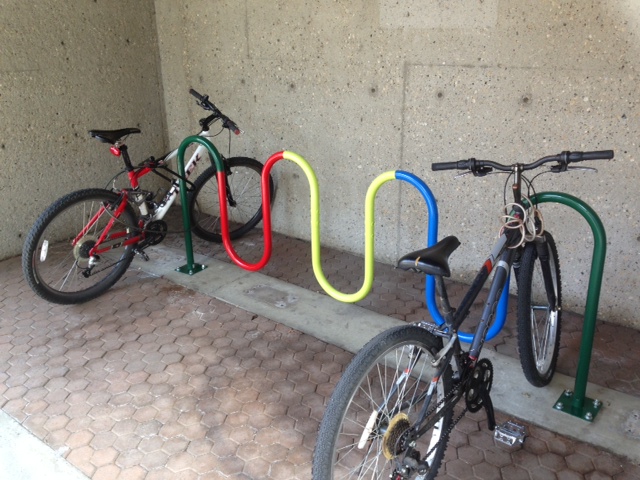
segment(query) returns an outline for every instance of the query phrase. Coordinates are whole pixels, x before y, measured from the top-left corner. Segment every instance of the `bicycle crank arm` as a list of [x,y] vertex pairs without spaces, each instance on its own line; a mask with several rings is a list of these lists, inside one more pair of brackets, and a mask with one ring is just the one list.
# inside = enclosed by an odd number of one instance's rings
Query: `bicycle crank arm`
[[135,250],[134,248],[134,253],[140,256],[145,261],[149,261],[149,257],[142,249],[138,248],[136,248]]
[[483,406],[485,410],[487,416],[488,428],[490,431],[494,431],[496,427],[495,414],[493,404],[489,392],[482,392],[482,398]]

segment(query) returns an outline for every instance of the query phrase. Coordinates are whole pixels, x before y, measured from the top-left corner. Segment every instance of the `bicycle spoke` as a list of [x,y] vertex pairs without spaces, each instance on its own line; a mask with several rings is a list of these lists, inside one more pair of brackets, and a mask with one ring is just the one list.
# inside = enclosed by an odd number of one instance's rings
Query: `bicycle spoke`
[[[383,454],[385,449],[393,451],[396,437],[403,429],[397,430],[398,421],[403,426],[408,419],[415,417],[419,411],[427,411],[426,407],[417,404],[427,398],[423,390],[429,386],[417,380],[424,377],[431,378],[424,370],[431,366],[426,362],[421,360],[422,352],[411,345],[405,345],[380,358],[368,376],[363,381],[354,394],[348,415],[344,418],[343,429],[339,436],[336,451],[339,461],[336,468],[343,467],[345,478],[370,478],[371,472],[377,472],[378,478],[384,478],[388,474],[388,452]],[[427,436],[422,452],[426,454],[440,441],[442,421],[439,421],[430,436]],[[387,438],[387,428],[396,428],[396,433]],[[433,452],[429,460],[433,460]]]
[[62,281],[59,288],[59,289],[64,291],[67,280],[71,278],[73,271],[77,269],[77,259],[72,265],[67,273],[67,275],[62,278]]

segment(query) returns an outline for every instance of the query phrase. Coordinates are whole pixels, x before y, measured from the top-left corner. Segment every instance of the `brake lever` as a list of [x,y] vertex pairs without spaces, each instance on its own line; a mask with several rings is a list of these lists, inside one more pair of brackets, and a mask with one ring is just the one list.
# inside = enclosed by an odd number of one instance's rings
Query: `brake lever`
[[576,166],[568,166],[564,169],[563,170],[562,165],[555,165],[550,168],[551,173],[560,173],[565,171],[572,170],[590,172],[597,173],[598,171],[597,169],[592,167]]
[[491,169],[491,171],[483,173],[479,175],[475,174],[474,172],[470,170],[463,173],[460,173],[454,176],[454,178],[459,178],[470,174],[474,174],[474,176],[482,177],[484,176],[491,175],[508,174],[511,172],[499,171],[493,171],[493,169]]
[[477,177],[482,177],[487,175],[493,172],[493,168],[489,167],[477,167],[473,170],[470,170],[465,172],[457,175],[453,178],[457,178],[468,174],[472,174]]

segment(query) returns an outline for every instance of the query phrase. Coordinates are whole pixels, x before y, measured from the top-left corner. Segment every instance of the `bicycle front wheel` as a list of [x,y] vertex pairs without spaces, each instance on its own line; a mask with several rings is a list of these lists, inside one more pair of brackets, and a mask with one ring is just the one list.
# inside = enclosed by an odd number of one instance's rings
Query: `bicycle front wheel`
[[429,405],[425,405],[430,383],[436,372],[430,362],[442,347],[442,339],[415,325],[405,325],[383,332],[373,339],[355,356],[338,383],[328,405],[320,426],[313,461],[313,480],[342,479],[390,479],[403,463],[422,462],[421,479],[431,479],[436,476],[445,451],[452,419],[452,409],[436,410],[442,416],[435,426],[419,437],[410,452],[403,436],[414,425],[421,413],[436,409],[438,402],[446,398],[452,387],[450,365],[439,378]]
[[[226,196],[230,235],[231,240],[237,239],[251,230],[262,220],[262,201],[261,178],[263,165],[255,159],[244,157],[235,157],[226,160],[228,167],[227,177],[228,187]],[[204,171],[194,182],[194,189],[190,196],[189,207],[193,232],[199,237],[205,240],[222,243],[220,211],[218,196],[218,184],[215,167],[211,166]],[[269,182],[271,198],[273,201],[274,186],[270,175]]]
[[526,244],[521,258],[518,276],[518,308],[517,313],[518,335],[518,343],[521,363],[525,377],[533,385],[539,387],[547,385],[551,380],[554,374],[560,346],[561,322],[561,285],[559,261],[556,245],[550,233],[545,232],[543,240]]
[[105,251],[90,261],[88,253],[98,240],[113,214],[106,209],[89,229],[87,224],[103,206],[107,207],[118,201],[119,196],[111,191],[100,189],[87,189],[71,193],[54,202],[37,220],[27,236],[23,249],[22,264],[23,272],[30,287],[41,297],[50,302],[62,304],[74,304],[88,301],[100,295],[112,286],[124,273],[131,263],[134,254],[133,246],[116,247],[135,234],[136,217],[132,208],[128,205],[109,233],[112,237],[118,233],[120,238],[104,242],[102,246],[115,246],[112,250]]

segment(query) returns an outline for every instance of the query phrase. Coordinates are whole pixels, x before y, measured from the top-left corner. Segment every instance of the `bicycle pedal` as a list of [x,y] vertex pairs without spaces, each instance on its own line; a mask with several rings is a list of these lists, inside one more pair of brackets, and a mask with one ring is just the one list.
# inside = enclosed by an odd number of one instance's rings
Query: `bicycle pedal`
[[522,445],[527,434],[526,427],[513,421],[508,421],[496,427],[494,433],[494,437],[496,440],[509,446],[517,445]]

